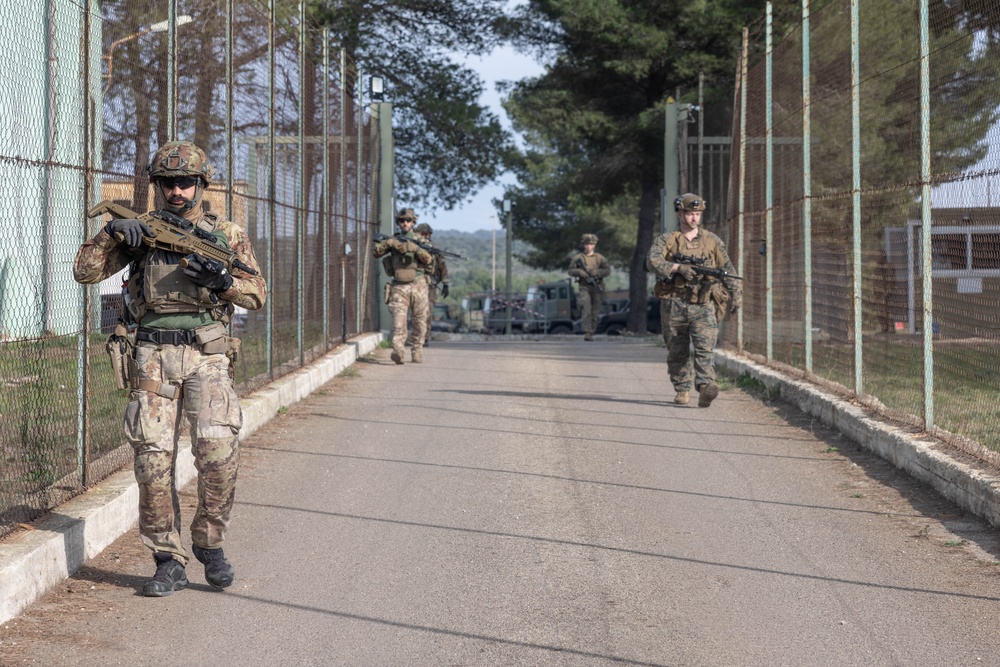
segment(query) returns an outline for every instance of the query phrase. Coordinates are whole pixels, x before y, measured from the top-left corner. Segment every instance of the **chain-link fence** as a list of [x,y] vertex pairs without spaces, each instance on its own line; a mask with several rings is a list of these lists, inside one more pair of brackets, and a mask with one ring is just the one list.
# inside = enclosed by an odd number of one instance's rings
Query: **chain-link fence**
[[1000,449],[1000,352],[1000,209],[992,201],[992,183],[1000,166],[1000,91],[992,81],[1000,61],[1000,2],[953,3],[942,0],[786,0],[774,4],[746,33],[742,75],[738,76],[727,237],[747,294],[740,319],[727,325],[724,342],[768,362],[793,367],[833,388],[847,392],[888,417],[931,431],[988,460]]
[[377,126],[362,104],[359,69],[331,44],[328,30],[312,23],[303,3],[280,0],[45,0],[0,4],[0,20],[13,56],[0,63],[0,336],[0,537],[132,461],[120,424],[127,396],[115,389],[102,343],[121,305],[121,276],[87,288],[73,282],[72,265],[77,248],[107,220],[86,220],[86,210],[101,200],[112,200],[140,213],[160,206],[145,169],[156,146],[173,139],[190,140],[204,148],[218,172],[204,199],[211,211],[245,226],[271,292],[265,310],[236,313],[232,329],[244,341],[235,379],[243,395],[309,362],[352,334],[373,328],[377,310],[374,266],[367,251],[377,212]]

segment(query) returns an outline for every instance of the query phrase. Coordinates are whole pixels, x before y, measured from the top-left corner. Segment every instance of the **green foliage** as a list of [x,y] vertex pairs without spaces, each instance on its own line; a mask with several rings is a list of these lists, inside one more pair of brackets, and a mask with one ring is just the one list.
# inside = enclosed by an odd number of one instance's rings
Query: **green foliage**
[[[460,303],[462,298],[472,292],[491,291],[493,283],[493,240],[491,231],[482,230],[472,233],[447,230],[436,230],[432,238],[436,246],[461,255],[466,259],[448,259],[450,294],[448,299],[438,298],[438,302],[453,305]],[[525,241],[514,238],[512,246],[513,253],[512,290],[518,293],[526,293],[529,286],[539,283],[566,279],[570,253],[579,249],[571,245],[563,248],[564,261],[557,264],[558,269],[543,271],[534,268],[528,258],[538,251]],[[506,282],[505,233],[498,230],[496,240],[496,290],[504,291]],[[623,288],[627,283],[627,278],[621,271],[612,273],[606,281],[606,287],[609,291]]]
[[[509,165],[523,184],[506,193],[514,201],[515,233],[541,250],[529,258],[536,267],[552,269],[558,266],[565,240],[588,230],[599,234],[604,242],[599,250],[615,265],[629,267],[631,299],[640,300],[646,295],[645,255],[652,242],[663,178],[663,122],[666,99],[681,89],[690,97],[702,72],[705,76],[709,99],[729,100],[743,25],[764,6],[763,0],[739,2],[732,0],[528,0],[505,27],[517,45],[544,54],[548,64],[544,75],[511,85],[505,105],[516,129],[525,136],[525,149],[508,154]],[[707,116],[706,130],[720,132],[728,128],[728,112]],[[645,330],[645,311],[630,313],[630,330]]]
[[[315,22],[330,27],[335,48],[343,47],[351,61],[361,64],[366,74],[382,75],[386,82],[386,101],[392,102],[397,199],[427,209],[439,205],[450,209],[498,175],[508,137],[496,116],[478,103],[484,86],[476,73],[452,60],[455,54],[482,55],[498,44],[494,26],[500,21],[504,4],[501,0],[453,0],[415,3],[404,0],[330,2],[311,0],[311,14]],[[358,82],[349,80],[352,89]]]

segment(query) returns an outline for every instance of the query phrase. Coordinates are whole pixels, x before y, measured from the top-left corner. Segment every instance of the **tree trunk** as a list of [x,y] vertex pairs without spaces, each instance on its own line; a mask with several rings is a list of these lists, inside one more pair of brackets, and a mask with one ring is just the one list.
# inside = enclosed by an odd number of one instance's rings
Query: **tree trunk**
[[652,244],[654,228],[656,221],[656,207],[660,186],[655,177],[657,173],[656,169],[645,169],[643,174],[636,241],[630,266],[629,294],[630,300],[628,323],[629,332],[642,333],[646,332],[647,273],[645,269],[645,260]]

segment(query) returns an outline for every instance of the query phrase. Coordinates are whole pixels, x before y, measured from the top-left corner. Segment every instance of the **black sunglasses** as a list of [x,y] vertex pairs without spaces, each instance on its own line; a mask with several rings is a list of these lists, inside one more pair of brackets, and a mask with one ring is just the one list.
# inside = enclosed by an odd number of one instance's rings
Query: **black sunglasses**
[[199,182],[199,178],[194,176],[181,176],[177,177],[162,177],[158,179],[159,184],[166,189],[172,189],[176,188],[185,189],[195,186]]

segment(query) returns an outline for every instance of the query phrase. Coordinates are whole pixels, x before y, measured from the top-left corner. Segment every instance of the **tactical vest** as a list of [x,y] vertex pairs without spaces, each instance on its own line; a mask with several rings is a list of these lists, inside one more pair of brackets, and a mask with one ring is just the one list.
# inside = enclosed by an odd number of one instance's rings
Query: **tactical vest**
[[[179,263],[181,256],[176,253],[156,249],[144,253],[130,264],[126,296],[126,306],[133,320],[138,324],[150,312],[160,314],[195,313],[209,313],[212,319],[228,324],[235,309],[230,302],[219,299],[217,295],[203,286],[198,285],[184,273]],[[220,244],[228,249],[228,239],[214,228],[214,234]],[[215,226],[215,217],[206,216],[211,223]]]
[[[715,285],[719,285],[728,297],[728,292],[713,277],[700,275],[696,281],[688,281],[679,274],[674,274],[669,278],[659,278],[654,286],[654,296],[661,298],[672,296],[694,303],[707,304],[712,297],[712,292],[717,290]],[[679,231],[673,231],[666,242],[664,258],[670,263],[674,254],[679,253],[694,257],[711,257],[718,248],[715,236],[701,231],[697,237],[698,247],[689,247],[690,241]]]
[[[413,253],[402,253],[392,249],[390,253],[383,258],[383,265],[388,275],[392,276],[395,282],[400,283],[412,283],[416,278],[424,273],[423,269]],[[407,239],[414,238],[408,235]]]

